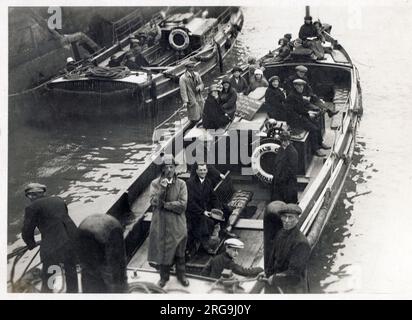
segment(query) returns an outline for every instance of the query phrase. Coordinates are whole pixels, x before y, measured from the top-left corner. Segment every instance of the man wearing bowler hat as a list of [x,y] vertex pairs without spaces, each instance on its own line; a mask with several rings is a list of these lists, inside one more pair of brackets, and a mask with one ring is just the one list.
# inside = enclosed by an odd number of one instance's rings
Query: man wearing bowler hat
[[310,246],[308,241],[298,227],[299,217],[302,213],[301,208],[296,204],[285,204],[278,213],[282,222],[282,229],[276,233],[273,243],[273,249],[270,254],[267,265],[266,274],[268,278],[265,293],[303,293],[307,292],[306,268],[310,257]]
[[194,71],[195,67],[195,63],[190,61],[186,65],[186,72],[181,76],[179,80],[180,92],[183,103],[183,106],[187,108],[188,119],[193,122],[197,122],[201,118],[203,111],[204,104],[204,100],[202,96],[202,91],[204,90],[204,86],[203,82],[199,73]]
[[40,231],[41,237],[40,252],[40,256],[42,264],[42,292],[52,292],[52,288],[48,280],[56,272],[50,267],[60,267],[64,265],[66,284],[66,292],[70,293],[74,293],[78,292],[78,284],[76,268],[76,264],[77,260],[75,252],[77,237],[77,227],[69,216],[67,206],[62,198],[55,196],[45,196],[46,186],[38,183],[29,183],[25,189],[25,195],[31,201],[30,205],[26,207],[22,232],[22,237],[27,246],[31,250],[37,246],[34,237],[34,233],[36,228]]

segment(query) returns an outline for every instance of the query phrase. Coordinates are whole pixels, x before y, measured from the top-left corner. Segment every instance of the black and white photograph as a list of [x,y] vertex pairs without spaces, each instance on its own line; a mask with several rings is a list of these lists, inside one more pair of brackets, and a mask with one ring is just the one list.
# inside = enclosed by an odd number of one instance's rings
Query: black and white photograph
[[[3,264],[1,268],[2,295],[7,299],[82,299],[86,294],[99,300],[118,293],[128,299],[223,299],[227,300],[331,298],[412,298],[412,211],[409,201],[412,194],[412,143],[408,140],[412,117],[412,41],[412,1],[239,1],[159,1],[139,1],[9,1],[1,5],[3,52],[1,89],[4,93],[0,123],[1,149],[2,231]],[[234,305],[224,311],[233,316],[249,313],[248,305]],[[168,305],[163,314],[176,314]]]

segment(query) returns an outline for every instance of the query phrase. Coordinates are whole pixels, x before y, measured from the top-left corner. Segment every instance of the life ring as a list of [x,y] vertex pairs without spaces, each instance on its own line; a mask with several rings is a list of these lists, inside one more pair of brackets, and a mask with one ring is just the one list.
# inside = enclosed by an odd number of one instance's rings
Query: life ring
[[189,46],[190,40],[189,36],[187,32],[180,28],[176,28],[171,31],[168,38],[170,46],[174,49],[180,51],[184,50]]
[[[262,156],[269,153],[273,153],[275,155],[279,152],[280,145],[274,142],[273,143],[273,139],[263,140],[264,143],[255,148],[252,154],[251,159],[251,166],[253,171],[258,179],[264,183],[271,184],[273,180],[273,174],[266,171],[262,168],[261,159]],[[265,143],[264,141],[268,141]]]

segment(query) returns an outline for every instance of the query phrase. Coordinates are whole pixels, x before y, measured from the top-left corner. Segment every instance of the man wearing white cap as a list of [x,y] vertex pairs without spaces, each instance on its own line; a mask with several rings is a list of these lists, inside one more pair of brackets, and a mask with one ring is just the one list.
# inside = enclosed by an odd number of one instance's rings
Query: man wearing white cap
[[304,100],[302,95],[306,82],[300,78],[293,81],[294,89],[289,93],[285,102],[286,109],[288,110],[288,124],[293,128],[297,128],[306,130],[310,132],[309,139],[310,139],[312,152],[317,156],[322,157],[326,157],[319,149],[330,149],[330,147],[324,144],[321,129],[316,120],[317,113],[310,108],[308,101]]
[[24,221],[22,231],[22,237],[27,246],[31,250],[37,246],[34,238],[34,234],[36,227],[40,232],[41,236],[40,255],[42,263],[42,292],[51,292],[52,288],[48,286],[48,279],[55,271],[51,270],[50,267],[64,265],[67,290],[68,293],[74,293],[78,292],[78,285],[76,267],[76,257],[75,250],[77,238],[77,227],[69,216],[66,204],[60,197],[54,196],[45,196],[46,186],[38,183],[29,183],[25,189],[25,195],[31,201],[30,205],[26,207]]
[[224,269],[229,269],[234,273],[243,276],[250,277],[254,277],[260,274],[264,270],[259,267],[250,268],[246,268],[236,263],[235,260],[239,253],[239,250],[244,248],[244,243],[240,240],[235,238],[231,238],[224,241],[225,247],[225,251],[213,258],[202,273],[202,275],[207,276],[214,278],[219,279]]
[[74,70],[76,69],[74,68],[76,68],[74,59],[72,57],[68,57],[66,60],[66,65],[65,70],[66,72],[70,72]]
[[256,88],[261,87],[268,87],[269,85],[268,81],[266,79],[263,74],[263,71],[260,69],[256,69],[254,72],[254,76],[250,78],[248,93],[249,93],[255,90]]

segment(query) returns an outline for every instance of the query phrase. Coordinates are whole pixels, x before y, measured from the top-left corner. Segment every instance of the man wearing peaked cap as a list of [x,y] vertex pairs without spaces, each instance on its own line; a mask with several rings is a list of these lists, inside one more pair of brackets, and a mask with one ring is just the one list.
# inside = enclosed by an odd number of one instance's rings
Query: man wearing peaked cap
[[244,248],[244,243],[240,240],[235,238],[231,238],[224,241],[225,247],[225,251],[213,258],[211,261],[202,272],[202,275],[218,279],[220,278],[224,269],[230,270],[234,273],[243,276],[250,277],[254,277],[262,273],[263,269],[259,267],[251,268],[245,268],[234,261],[238,255],[240,250]]
[[294,85],[298,84],[299,85],[306,85],[306,81],[301,79],[295,79],[293,82]]
[[77,228],[68,214],[68,210],[64,200],[56,196],[45,196],[46,186],[38,183],[30,183],[25,188],[25,195],[30,200],[30,204],[26,207],[22,231],[22,237],[30,251],[37,246],[34,236],[36,227],[40,231],[41,237],[40,252],[40,256],[42,264],[42,292],[52,292],[53,288],[49,287],[49,278],[52,274],[50,272],[49,267],[54,266],[64,265],[67,292],[72,293],[78,292],[78,286],[76,266],[77,260],[75,252],[77,237]]
[[269,277],[267,285],[265,289],[265,293],[279,293],[279,287],[283,293],[304,293],[308,290],[307,286],[306,271],[308,261],[309,261],[311,249],[308,241],[298,227],[299,221],[299,217],[302,213],[301,208],[296,204],[286,204],[279,213],[283,227],[275,236],[272,255],[270,255],[271,259],[267,265],[266,276]]
[[232,75],[230,78],[230,83],[232,88],[235,89],[236,92],[241,94],[245,94],[247,93],[248,85],[245,79],[241,77],[241,74],[242,70],[240,67],[236,66],[232,69]]
[[295,69],[297,72],[301,72],[306,73],[308,70],[305,66],[301,65],[297,66],[296,65]]

